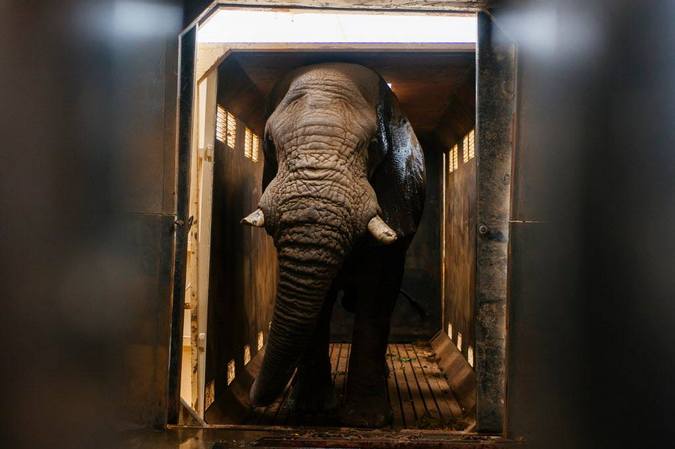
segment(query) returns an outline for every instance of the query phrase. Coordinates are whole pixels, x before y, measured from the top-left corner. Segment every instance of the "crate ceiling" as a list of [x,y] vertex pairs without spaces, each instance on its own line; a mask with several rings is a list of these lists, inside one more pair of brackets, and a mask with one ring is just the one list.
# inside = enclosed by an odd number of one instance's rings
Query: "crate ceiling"
[[410,121],[418,132],[430,132],[437,128],[448,107],[473,110],[473,105],[452,104],[463,101],[466,96],[461,94],[465,90],[473,90],[475,55],[472,51],[452,52],[379,52],[372,51],[344,52],[294,52],[264,51],[262,52],[238,52],[230,55],[240,66],[264,98],[270,93],[275,83],[291,70],[297,67],[310,64],[331,61],[351,62],[369,67],[381,74],[392,87]]

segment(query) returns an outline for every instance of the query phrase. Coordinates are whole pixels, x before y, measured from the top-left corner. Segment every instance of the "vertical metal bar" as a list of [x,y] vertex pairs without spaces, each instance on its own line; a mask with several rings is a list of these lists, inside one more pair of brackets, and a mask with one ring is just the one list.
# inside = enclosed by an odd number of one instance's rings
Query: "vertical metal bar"
[[440,240],[441,244],[441,324],[441,330],[446,329],[446,245],[446,232],[447,214],[446,195],[447,191],[446,178],[447,169],[446,162],[446,152],[444,151],[442,155],[441,174],[441,186],[442,190],[441,199],[441,236]]
[[188,220],[192,127],[192,111],[194,92],[194,77],[196,42],[196,25],[181,35],[179,45],[178,118],[176,212],[174,246],[174,278],[171,311],[170,357],[169,362],[168,409],[167,423],[172,424],[177,424],[180,408],[180,383],[182,347],[182,337],[184,310],[187,249],[187,243],[189,228]]
[[506,390],[506,362],[509,226],[511,199],[513,118],[515,111],[515,44],[496,27],[488,14],[481,11],[478,15],[477,73],[476,157],[477,161],[477,215],[475,311],[477,398],[477,429],[482,432],[503,433],[505,428]]

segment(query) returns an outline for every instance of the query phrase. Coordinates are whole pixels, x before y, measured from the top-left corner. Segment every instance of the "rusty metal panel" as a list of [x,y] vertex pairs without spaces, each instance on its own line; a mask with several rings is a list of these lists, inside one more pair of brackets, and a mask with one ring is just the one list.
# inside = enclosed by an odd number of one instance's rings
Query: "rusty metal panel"
[[506,340],[507,276],[513,140],[513,120],[515,108],[515,82],[516,52],[515,45],[495,25],[487,13],[478,13],[477,78],[477,218],[478,233],[476,248],[476,328],[477,418],[479,431],[500,433],[504,430],[506,390],[505,382],[506,364]]

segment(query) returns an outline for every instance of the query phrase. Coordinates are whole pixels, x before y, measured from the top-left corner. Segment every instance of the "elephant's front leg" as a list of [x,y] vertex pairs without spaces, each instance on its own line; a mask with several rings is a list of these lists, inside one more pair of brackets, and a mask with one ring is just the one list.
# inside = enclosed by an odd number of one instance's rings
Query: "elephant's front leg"
[[332,288],[323,305],[318,325],[313,335],[310,345],[302,357],[297,369],[296,377],[289,400],[289,405],[291,409],[299,413],[309,413],[335,410],[337,403],[332,382],[331,367],[329,355],[330,321],[333,305],[335,301],[336,293]]
[[386,356],[392,311],[399,292],[404,266],[405,250],[398,248],[381,248],[385,256],[370,259],[369,275],[374,277],[367,282],[360,283],[356,303],[356,313],[348,375],[346,397],[341,416],[343,424],[358,427],[382,427],[392,422],[392,412],[387,397],[387,377]]

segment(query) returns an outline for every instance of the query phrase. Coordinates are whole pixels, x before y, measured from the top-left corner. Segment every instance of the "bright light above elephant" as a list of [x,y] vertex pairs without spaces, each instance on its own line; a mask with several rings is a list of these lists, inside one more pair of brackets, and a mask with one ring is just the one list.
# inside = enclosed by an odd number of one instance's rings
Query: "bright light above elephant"
[[240,10],[221,8],[214,13],[199,27],[197,41],[203,43],[396,43],[476,43],[476,19],[475,15],[413,14],[361,12],[311,12],[304,10]]

